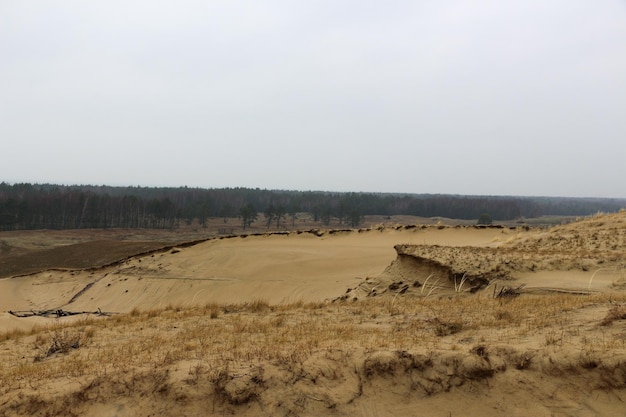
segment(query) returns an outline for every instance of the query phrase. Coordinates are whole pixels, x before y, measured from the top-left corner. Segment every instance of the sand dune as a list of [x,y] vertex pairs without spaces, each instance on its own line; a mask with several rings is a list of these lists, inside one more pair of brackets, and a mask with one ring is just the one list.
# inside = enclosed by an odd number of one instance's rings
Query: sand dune
[[[98,309],[116,312],[127,312],[135,308],[147,309],[171,304],[184,305],[203,305],[209,302],[242,302],[260,299],[273,303],[304,301],[322,301],[335,297],[365,278],[379,275],[397,257],[393,246],[400,243],[450,245],[497,246],[519,232],[508,229],[419,227],[408,229],[383,228],[383,230],[327,232],[319,236],[314,233],[271,234],[210,240],[190,247],[173,249],[131,259],[120,264],[100,269],[67,271],[50,270],[27,276],[0,280],[0,304],[7,310],[50,309],[57,308],[92,311]],[[71,303],[71,299],[89,285],[88,289]]]
[[[626,211],[548,229],[442,226],[384,226],[363,230],[293,232],[219,238],[188,245],[169,246],[103,266],[81,269],[52,269],[0,280],[0,415],[37,415],[150,416],[259,415],[468,416],[610,416],[622,414],[626,397]],[[109,317],[78,315],[53,319],[40,317],[16,318],[8,310],[45,310],[121,312]],[[493,298],[497,288],[518,288],[520,296]],[[91,241],[90,254],[99,246]]]

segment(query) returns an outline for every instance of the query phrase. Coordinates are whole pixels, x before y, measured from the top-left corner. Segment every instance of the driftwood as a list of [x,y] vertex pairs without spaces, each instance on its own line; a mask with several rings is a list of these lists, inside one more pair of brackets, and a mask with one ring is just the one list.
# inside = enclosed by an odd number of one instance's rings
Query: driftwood
[[57,317],[55,318],[71,316],[81,314],[92,314],[102,316],[108,316],[114,313],[107,312],[103,312],[99,309],[96,311],[67,311],[60,309],[53,309],[49,310],[34,310],[12,311],[8,311],[8,313],[20,318],[31,317],[35,316],[48,317]]
[[523,284],[516,288],[507,286],[503,286],[498,293],[497,291],[496,293],[497,285],[494,285],[494,298],[512,298],[521,295],[522,291],[525,286],[525,284]]

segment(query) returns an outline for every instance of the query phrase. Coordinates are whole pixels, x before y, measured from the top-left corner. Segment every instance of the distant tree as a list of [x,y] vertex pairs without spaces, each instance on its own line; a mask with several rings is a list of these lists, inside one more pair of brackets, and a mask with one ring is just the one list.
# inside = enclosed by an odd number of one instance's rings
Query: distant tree
[[322,210],[323,209],[319,206],[321,205],[316,205],[311,208],[311,212],[313,216],[313,220],[314,222],[318,222],[321,216]]
[[331,210],[330,206],[324,206],[321,211],[321,213],[320,217],[324,225],[328,226],[330,223],[332,216],[332,210]]
[[232,205],[228,203],[224,203],[220,211],[220,215],[223,219],[224,223],[227,223],[229,217],[234,217],[235,213],[235,210]]
[[264,212],[266,227],[268,230],[276,215],[276,210],[275,208],[271,203],[266,209]]
[[258,218],[258,214],[254,207],[251,203],[249,203],[242,207],[239,211],[239,216],[241,219],[244,230],[249,227]]
[[277,225],[277,229],[280,229],[280,223],[281,219],[285,217],[286,211],[285,207],[281,205],[277,207],[276,206],[274,213]]
[[363,216],[358,208],[352,208],[348,213],[348,220],[350,224],[350,226],[354,228],[358,227],[361,223],[363,219]]
[[198,209],[197,214],[197,216],[199,223],[202,227],[206,227],[207,225],[206,223],[208,218],[210,214],[210,208],[208,204],[207,203],[203,203]]
[[359,226],[363,219],[363,206],[367,207],[367,203],[363,203],[363,200],[361,195],[354,193],[349,194],[345,195],[340,204],[339,208],[340,214],[337,216],[341,218],[346,217],[348,222],[350,226],[354,228]]
[[295,221],[297,217],[297,213],[300,211],[300,207],[297,203],[293,203],[291,204],[290,204],[288,209],[287,211],[289,216],[291,220],[292,227],[296,226],[295,225]]
[[492,224],[492,220],[491,216],[487,213],[482,213],[479,218],[477,222],[478,225],[490,225]]

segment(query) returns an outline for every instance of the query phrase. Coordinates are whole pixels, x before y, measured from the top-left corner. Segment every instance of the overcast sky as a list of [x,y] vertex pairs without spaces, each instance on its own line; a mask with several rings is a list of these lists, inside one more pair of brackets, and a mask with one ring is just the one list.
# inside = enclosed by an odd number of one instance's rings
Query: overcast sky
[[228,0],[128,1],[38,1],[0,0],[0,181],[72,184],[223,187],[255,187],[273,189],[468,194],[626,197],[626,1],[622,0],[328,1],[240,1]]

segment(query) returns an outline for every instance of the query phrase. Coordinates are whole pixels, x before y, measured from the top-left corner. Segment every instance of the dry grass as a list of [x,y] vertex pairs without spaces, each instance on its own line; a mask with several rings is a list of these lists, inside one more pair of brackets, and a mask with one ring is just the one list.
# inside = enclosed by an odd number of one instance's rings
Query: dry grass
[[389,300],[375,299],[364,302],[327,304],[317,303],[272,306],[262,300],[238,305],[209,304],[202,308],[184,308],[169,306],[163,309],[146,311],[133,310],[130,314],[113,316],[105,319],[88,318],[71,324],[39,328],[29,332],[3,333],[1,343],[0,394],[25,386],[36,387],[58,378],[90,378],[143,369],[158,369],[189,360],[200,361],[202,370],[217,376],[228,364],[269,362],[300,363],[315,352],[323,351],[363,349],[367,351],[386,350],[455,350],[468,340],[490,342],[506,337],[507,341],[522,341],[530,335],[543,333],[542,344],[552,346],[580,346],[581,351],[601,351],[612,348],[624,348],[624,340],[577,334],[570,312],[592,307],[606,309],[611,321],[625,319],[623,305],[611,307],[612,302],[626,302],[626,295],[597,295],[591,296],[556,295],[552,296],[526,296],[504,301],[475,296],[436,299],[396,298],[390,311]]
[[[333,367],[324,371],[330,387],[339,378],[350,378],[351,372],[362,373],[363,378],[392,377],[396,373],[421,371],[433,373],[433,378],[467,378],[471,380],[489,378],[509,367],[521,371],[543,369],[547,357],[556,351],[575,374],[585,370],[609,371],[602,367],[616,356],[626,357],[623,326],[598,326],[606,314],[615,322],[625,318],[614,306],[626,303],[626,294],[522,296],[511,299],[496,299],[484,294],[437,299],[433,297],[406,297],[368,299],[360,302],[271,304],[261,300],[247,303],[222,305],[212,303],[202,307],[187,308],[171,305],[164,308],[107,317],[86,317],[81,320],[37,328],[31,332],[7,332],[0,343],[0,399],[19,411],[12,415],[33,415],[45,408],[50,415],[81,415],[89,401],[106,401],[111,395],[128,397],[160,394],[166,403],[191,404],[191,398],[204,398],[209,394],[215,410],[234,410],[227,408],[250,402],[263,393],[269,377],[263,372],[284,372],[287,387],[302,377],[307,362],[331,360]],[[423,381],[424,392],[429,395],[444,389],[434,382]],[[454,361],[457,374],[448,375],[450,355],[458,355]],[[75,386],[69,395],[58,390],[65,386]],[[329,407],[334,403],[323,396],[315,396]],[[354,356],[363,355],[364,361],[354,366]]]
[[622,304],[617,305],[613,305],[608,311],[606,317],[599,323],[603,326],[607,326],[611,324],[617,320],[622,320],[626,319],[626,305]]

